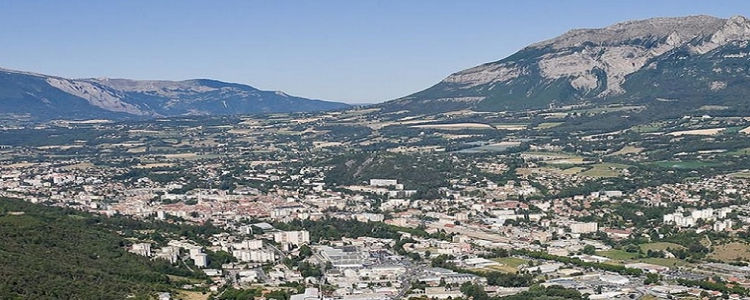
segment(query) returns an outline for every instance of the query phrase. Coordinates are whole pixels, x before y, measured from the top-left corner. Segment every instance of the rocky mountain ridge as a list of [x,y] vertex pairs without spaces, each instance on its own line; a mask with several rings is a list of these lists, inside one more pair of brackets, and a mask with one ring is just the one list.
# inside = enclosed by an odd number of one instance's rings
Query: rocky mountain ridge
[[117,119],[188,115],[209,115],[314,111],[347,108],[348,104],[291,96],[282,92],[264,91],[246,85],[203,79],[178,81],[141,80],[98,78],[72,79],[14,70],[0,69],[0,115],[6,118],[23,115],[25,119],[40,121],[58,118],[113,118]]
[[[701,59],[712,62],[713,68],[702,71],[715,73],[710,76],[695,76],[706,86],[721,87],[737,80],[707,80],[727,63],[734,63],[750,51],[742,42],[750,40],[750,21],[742,15],[724,19],[707,16],[689,16],[673,18],[658,18],[618,23],[601,29],[576,29],[552,39],[533,44],[502,60],[485,64],[452,74],[431,88],[384,104],[395,110],[428,107],[434,110],[453,109],[457,107],[484,110],[495,110],[541,108],[553,104],[571,104],[589,101],[604,101],[631,97],[631,91],[624,86],[639,87],[628,80],[635,74],[668,66],[674,60],[681,61]],[[727,48],[732,48],[736,50],[721,57],[715,55]],[[648,79],[660,81],[658,77]]]

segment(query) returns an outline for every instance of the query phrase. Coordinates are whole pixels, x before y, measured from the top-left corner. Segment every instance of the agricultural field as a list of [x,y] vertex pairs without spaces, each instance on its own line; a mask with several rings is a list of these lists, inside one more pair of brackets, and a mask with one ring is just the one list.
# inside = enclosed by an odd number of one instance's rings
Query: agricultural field
[[544,122],[546,123],[541,123],[534,129],[547,129],[552,128],[565,123],[561,122]]
[[623,170],[627,169],[630,165],[611,163],[602,163],[598,164],[591,165],[591,168],[585,171],[579,174],[583,176],[596,177],[617,177],[621,175]]
[[643,252],[647,252],[648,250],[655,251],[663,251],[667,249],[667,248],[674,249],[682,249],[686,248],[681,245],[673,243],[665,242],[656,242],[654,243],[648,243],[639,245],[641,249]]
[[715,259],[723,261],[732,261],[740,259],[745,260],[750,260],[750,245],[745,243],[735,242],[722,245],[716,245],[712,247],[713,251],[709,255],[709,257]]
[[527,264],[528,260],[523,259],[514,257],[504,257],[500,258],[495,258],[491,260],[496,261],[504,265],[511,266],[509,267],[517,268],[521,265]]
[[610,156],[614,156],[632,154],[639,153],[643,151],[645,149],[638,147],[632,146],[626,145],[628,146],[624,146],[622,149],[607,155]]
[[613,260],[620,261],[631,261],[639,257],[639,253],[634,253],[623,251],[625,250],[611,249],[613,250],[601,251],[597,251],[596,254],[597,255],[609,258]]
[[689,169],[700,169],[709,167],[713,167],[723,165],[719,162],[705,161],[659,161],[657,162],[653,162],[649,163],[660,167],[670,168]]

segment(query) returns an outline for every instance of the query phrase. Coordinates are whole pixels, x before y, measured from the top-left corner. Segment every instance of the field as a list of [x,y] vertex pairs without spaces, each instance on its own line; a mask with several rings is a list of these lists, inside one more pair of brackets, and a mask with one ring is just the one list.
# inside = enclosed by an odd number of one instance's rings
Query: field
[[639,153],[644,150],[642,148],[631,146],[626,146],[621,149],[613,153],[607,155],[610,156],[624,155],[634,153]]
[[628,165],[612,163],[602,163],[600,164],[596,164],[591,166],[591,168],[579,174],[583,176],[596,177],[616,177],[620,175],[623,170],[629,167]]
[[545,129],[552,128],[559,125],[563,124],[563,122],[544,122],[546,123],[541,123],[535,128],[538,129]]
[[709,257],[712,258],[724,261],[730,261],[738,259],[743,259],[747,260],[750,259],[750,245],[743,243],[736,242],[723,245],[717,245],[713,247],[714,251],[709,254]]
[[614,250],[602,251],[597,251],[596,254],[597,255],[609,258],[614,260],[625,261],[629,261],[634,259],[638,257],[640,255],[637,253],[632,253],[621,250],[620,250],[612,249]]
[[491,266],[484,268],[473,269],[471,270],[482,271],[498,271],[506,273],[515,273],[518,271],[517,268],[515,268],[505,265],[501,265],[499,266]]
[[614,107],[599,107],[587,109],[574,110],[567,112],[570,113],[578,113],[591,114],[606,113],[622,111],[637,110],[643,109],[645,107],[643,106],[618,106]]
[[512,257],[504,257],[500,258],[496,258],[491,260],[496,261],[504,265],[506,265],[514,268],[518,268],[520,265],[528,263],[528,261],[520,258]]
[[588,168],[580,167],[572,167],[564,169],[560,172],[559,173],[567,175],[574,175],[579,173],[587,169]]
[[411,127],[417,128],[434,129],[456,130],[469,129],[488,129],[492,128],[491,125],[479,123],[457,123],[453,124],[436,124],[416,125]]
[[84,169],[93,167],[95,166],[91,163],[87,162],[85,163],[81,163],[70,165],[65,166],[60,169],[63,169],[67,170],[78,169]]
[[727,128],[712,128],[710,129],[700,129],[694,130],[678,131],[669,133],[669,135],[675,136],[688,135],[714,135],[726,129]]
[[729,152],[727,152],[723,155],[738,156],[743,156],[750,155],[750,148],[744,148],[742,149],[741,149]]
[[660,161],[656,162],[649,163],[655,165],[662,167],[672,168],[689,169],[698,169],[720,165],[721,164],[717,162],[705,161]]
[[640,260],[641,262],[664,266],[672,268],[676,266],[684,266],[689,264],[686,261],[678,259],[670,258],[645,258]]
[[209,293],[203,294],[202,292],[190,291],[180,291],[179,294],[180,299],[191,300],[207,300],[210,294]]
[[657,242],[653,243],[641,244],[640,247],[642,251],[647,252],[648,250],[657,251],[662,251],[668,249],[666,248],[677,249],[684,249],[684,247],[678,244],[671,243],[665,242]]
[[477,147],[460,150],[456,152],[463,153],[472,153],[493,152],[501,152],[505,151],[510,148],[519,146],[522,143],[518,142],[499,142],[501,143],[496,143]]

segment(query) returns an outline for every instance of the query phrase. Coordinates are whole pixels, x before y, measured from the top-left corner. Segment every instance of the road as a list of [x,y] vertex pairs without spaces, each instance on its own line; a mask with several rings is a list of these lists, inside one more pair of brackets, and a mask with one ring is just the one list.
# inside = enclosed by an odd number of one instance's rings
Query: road
[[411,288],[411,282],[421,273],[425,266],[418,264],[416,264],[407,259],[402,260],[407,271],[402,277],[401,280],[402,285],[398,293],[392,299],[404,299],[407,293]]

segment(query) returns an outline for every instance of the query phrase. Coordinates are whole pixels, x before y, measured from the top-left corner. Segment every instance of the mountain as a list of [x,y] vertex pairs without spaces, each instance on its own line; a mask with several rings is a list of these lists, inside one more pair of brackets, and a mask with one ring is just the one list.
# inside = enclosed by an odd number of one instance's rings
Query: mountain
[[88,79],[71,79],[19,71],[0,69],[0,115],[4,118],[21,118],[38,121],[60,118],[71,119],[113,118],[117,119],[188,115],[213,115],[288,112],[301,112],[337,109],[349,107],[348,104],[303,98],[288,95],[282,92],[263,91],[246,85],[203,79],[180,81],[143,81],[123,79],[94,78]]
[[555,38],[527,46],[511,56],[452,74],[434,86],[411,95],[383,103],[381,107],[390,111],[409,110],[414,113],[437,112],[464,109],[483,111],[499,111],[525,109],[536,109],[575,104],[631,103],[641,105],[666,106],[655,102],[669,102],[668,107],[689,110],[708,105],[747,107],[746,95],[750,95],[750,21],[739,15],[726,20],[708,16],[690,16],[673,18],[658,18],[620,23],[599,29],[575,29]]

